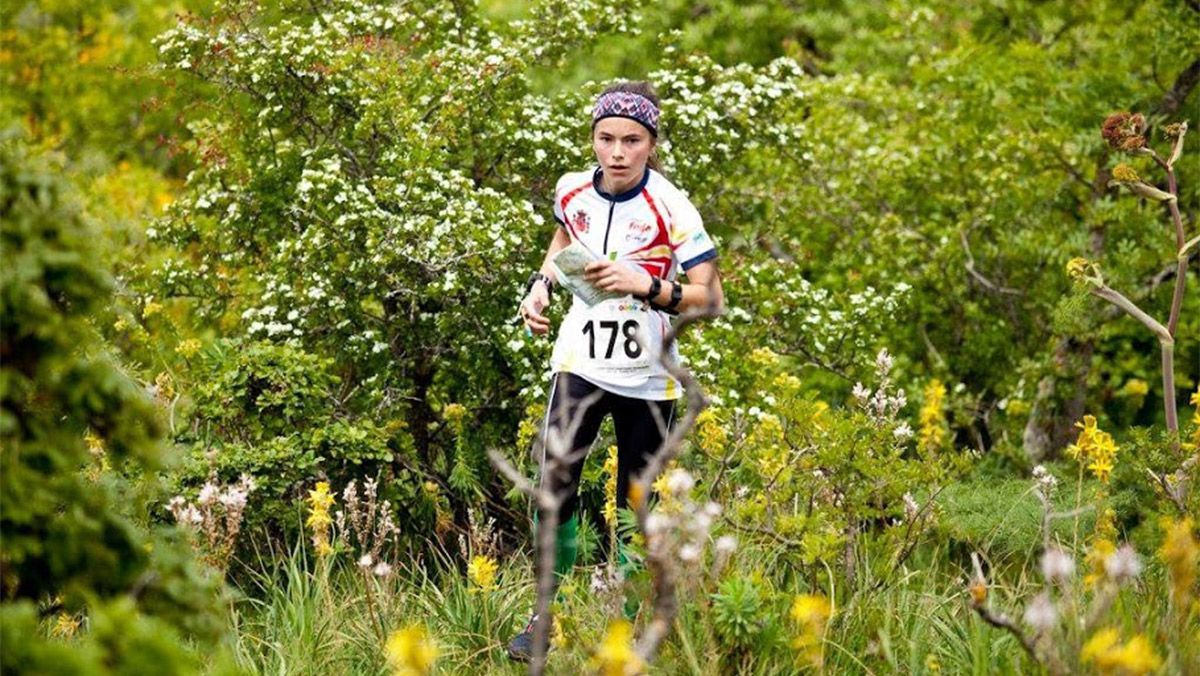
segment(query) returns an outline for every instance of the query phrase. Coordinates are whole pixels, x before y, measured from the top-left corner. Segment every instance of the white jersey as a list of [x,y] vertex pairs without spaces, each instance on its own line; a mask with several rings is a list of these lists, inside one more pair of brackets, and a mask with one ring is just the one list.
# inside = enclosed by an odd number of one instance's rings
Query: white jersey
[[[666,289],[679,273],[718,256],[699,214],[688,198],[658,172],[647,168],[642,180],[630,190],[613,196],[600,188],[601,168],[562,175],[555,188],[554,217],[573,239],[591,251],[599,259],[614,259],[637,266],[662,279]],[[672,400],[683,396],[681,384],[664,369],[659,359],[671,315],[650,308],[648,304],[631,296],[603,301],[590,307],[575,295],[570,308],[558,332],[551,360],[552,371],[573,373],[614,394],[648,400]]]

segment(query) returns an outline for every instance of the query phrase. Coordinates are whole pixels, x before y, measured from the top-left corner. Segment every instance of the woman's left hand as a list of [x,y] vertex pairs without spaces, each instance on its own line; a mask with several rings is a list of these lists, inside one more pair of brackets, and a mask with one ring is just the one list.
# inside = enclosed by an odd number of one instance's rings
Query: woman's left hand
[[648,293],[651,285],[651,276],[640,268],[635,268],[618,261],[605,260],[587,264],[584,271],[584,279],[600,290],[643,296]]

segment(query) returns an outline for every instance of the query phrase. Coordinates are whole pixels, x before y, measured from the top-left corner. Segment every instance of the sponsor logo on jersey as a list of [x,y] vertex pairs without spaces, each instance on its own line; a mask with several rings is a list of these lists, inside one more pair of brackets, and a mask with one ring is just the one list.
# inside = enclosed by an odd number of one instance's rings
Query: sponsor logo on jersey
[[575,230],[581,234],[587,232],[589,227],[589,218],[587,214],[584,210],[579,210],[572,216],[572,223]]
[[654,237],[655,227],[647,223],[635,220],[629,223],[626,235],[626,241],[631,244],[638,245],[642,245],[647,243]]

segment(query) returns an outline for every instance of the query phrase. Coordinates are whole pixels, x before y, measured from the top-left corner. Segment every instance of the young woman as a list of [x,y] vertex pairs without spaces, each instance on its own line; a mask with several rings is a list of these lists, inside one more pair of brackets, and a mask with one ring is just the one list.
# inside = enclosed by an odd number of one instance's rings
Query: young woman
[[[591,305],[576,295],[558,332],[551,361],[554,373],[544,431],[552,438],[573,429],[568,450],[575,459],[565,476],[541,476],[542,485],[566,497],[558,517],[555,574],[566,575],[573,566],[577,549],[577,493],[586,450],[593,444],[604,416],[612,415],[618,445],[617,506],[626,507],[629,482],[658,449],[673,418],[675,400],[683,395],[680,385],[661,365],[659,358],[672,313],[724,303],[715,260],[717,254],[697,211],[684,194],[658,172],[655,154],[660,113],[658,98],[646,82],[625,82],[609,87],[596,99],[592,119],[592,142],[598,166],[562,176],[556,186],[553,209],[558,225],[539,272],[531,276],[519,311],[530,331],[543,336],[552,328],[544,314],[557,282],[552,260],[559,252],[575,243],[590,255],[583,279],[611,297]],[[530,658],[535,617],[509,644],[509,655],[515,659]],[[686,285],[675,280],[680,272],[687,274]]]

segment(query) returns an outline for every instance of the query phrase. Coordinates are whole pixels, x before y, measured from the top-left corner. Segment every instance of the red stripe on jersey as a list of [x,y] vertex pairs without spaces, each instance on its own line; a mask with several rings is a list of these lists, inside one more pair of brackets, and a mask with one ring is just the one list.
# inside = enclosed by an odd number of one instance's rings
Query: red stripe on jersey
[[588,182],[567,192],[560,201],[560,210],[562,211],[564,219],[571,233],[578,239],[579,238],[572,225],[570,216],[567,212],[567,206],[570,201],[581,192],[587,188],[593,185],[591,179]]
[[[637,251],[645,250],[654,247],[664,245],[670,246],[670,238],[665,221],[654,200],[647,189],[643,188],[642,195],[656,218],[658,226],[658,232],[655,238],[648,244],[638,249]],[[666,273],[665,269],[660,276],[665,277]]]

